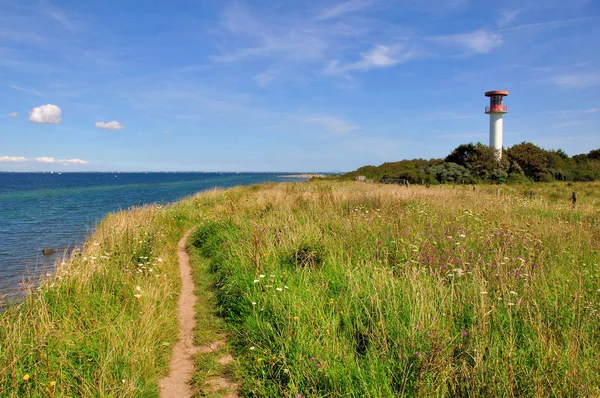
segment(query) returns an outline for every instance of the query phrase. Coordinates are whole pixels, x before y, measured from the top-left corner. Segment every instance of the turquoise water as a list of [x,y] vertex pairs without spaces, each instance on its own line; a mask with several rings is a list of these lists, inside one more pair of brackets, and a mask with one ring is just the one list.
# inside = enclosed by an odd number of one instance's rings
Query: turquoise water
[[[34,285],[41,275],[51,271],[56,258],[66,250],[77,246],[93,231],[96,224],[108,213],[150,203],[168,203],[197,192],[217,187],[227,187],[267,182],[299,181],[295,178],[285,178],[276,173],[59,173],[0,173],[0,301],[11,300],[20,296],[28,284]],[[58,250],[60,254],[45,256],[41,253],[44,248]]]

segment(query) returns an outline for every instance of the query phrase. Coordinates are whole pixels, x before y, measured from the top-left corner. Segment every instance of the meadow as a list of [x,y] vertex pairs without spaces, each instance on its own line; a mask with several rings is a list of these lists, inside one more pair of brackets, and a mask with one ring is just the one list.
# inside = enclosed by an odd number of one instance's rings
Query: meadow
[[[178,285],[174,246],[185,229],[196,228],[189,241],[198,286],[211,285],[213,311],[219,318],[200,319],[197,340],[203,344],[211,333],[227,333],[235,361],[224,369],[211,369],[212,364],[197,357],[199,371],[194,380],[199,395],[205,375],[222,370],[241,380],[242,396],[291,397],[493,396],[497,397],[600,396],[600,183],[512,185],[407,187],[351,182],[316,181],[298,184],[268,184],[202,193],[167,207],[152,206],[108,216],[78,254],[58,265],[57,274],[46,281],[21,305],[0,315],[0,396],[156,396],[158,379],[165,373],[176,329],[175,307]],[[570,207],[572,190],[579,192],[576,209]]]

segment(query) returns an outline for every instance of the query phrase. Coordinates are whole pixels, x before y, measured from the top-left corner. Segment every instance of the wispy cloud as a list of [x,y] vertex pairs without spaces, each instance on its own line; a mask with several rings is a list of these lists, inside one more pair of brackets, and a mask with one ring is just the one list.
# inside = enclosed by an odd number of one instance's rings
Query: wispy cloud
[[10,84],[8,87],[13,89],[16,90],[28,93],[41,97],[46,97],[46,95],[45,94],[38,91],[17,86],[13,84]]
[[582,88],[595,86],[600,85],[600,72],[588,72],[586,73],[581,73],[567,74],[557,75],[550,78],[549,81],[560,87],[572,89],[573,88]]
[[112,121],[108,122],[95,122],[96,129],[97,128],[99,128],[109,130],[121,130],[125,128],[120,122],[116,121]]
[[447,45],[457,47],[463,50],[465,55],[480,54],[486,54],[502,44],[503,40],[502,36],[497,33],[482,29],[473,32],[439,36],[432,37],[431,40]]
[[40,7],[43,12],[55,20],[59,22],[70,30],[74,30],[74,26],[72,22],[63,10],[53,5],[45,0],[40,0]]
[[361,54],[361,59],[353,63],[342,64],[337,60],[330,62],[324,72],[327,74],[341,73],[354,70],[363,71],[367,71],[373,69],[390,67],[407,61],[416,57],[418,53],[411,49],[407,48],[403,45],[398,44],[390,46],[382,45],[377,45],[369,51]]
[[560,129],[564,128],[571,127],[583,124],[585,122],[582,120],[573,120],[569,121],[557,124],[552,126],[551,128],[556,129]]
[[17,118],[19,114],[17,113],[19,112],[12,112],[7,115],[12,118]]
[[521,12],[521,9],[503,9],[505,10],[500,10],[499,15],[496,22],[498,26],[503,27],[513,22]]
[[320,21],[330,19],[336,18],[346,14],[364,9],[370,7],[374,2],[370,0],[349,0],[332,6],[327,8],[323,9],[316,19]]
[[61,114],[61,109],[57,106],[52,104],[42,105],[43,106],[33,108],[30,112],[29,121],[34,123],[47,124],[57,124],[62,121]]
[[304,119],[307,122],[316,124],[320,125],[329,132],[336,135],[346,135],[353,131],[359,130],[359,127],[344,119],[330,116],[311,116]]
[[600,17],[594,16],[590,17],[587,17],[570,19],[564,20],[550,21],[534,23],[525,24],[507,28],[499,29],[495,32],[505,32],[533,28],[556,27],[567,24],[578,22],[590,21],[598,19]]

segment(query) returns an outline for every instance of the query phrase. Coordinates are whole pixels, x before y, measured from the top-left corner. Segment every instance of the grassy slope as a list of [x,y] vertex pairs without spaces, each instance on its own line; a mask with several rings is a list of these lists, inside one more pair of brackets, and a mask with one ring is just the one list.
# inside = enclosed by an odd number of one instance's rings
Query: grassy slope
[[101,223],[80,252],[58,265],[55,276],[45,282],[19,306],[10,308],[0,316],[0,397],[80,396],[121,397],[158,396],[158,380],[166,371],[172,343],[177,335],[176,300],[180,284],[175,249],[177,241],[183,232],[199,214],[188,200],[171,207],[150,206],[110,215]]
[[[478,186],[476,192],[462,187],[408,188],[352,183],[312,183],[308,184],[270,184],[206,193],[164,209],[153,206],[109,216],[85,245],[81,255],[65,261],[56,274],[20,306],[0,315],[0,396],[157,396],[159,377],[164,374],[176,329],[175,303],[179,284],[174,246],[182,232],[195,224],[200,227],[191,242],[207,260],[197,259],[196,279],[209,261],[221,315],[227,320],[244,382],[243,393],[256,396],[388,396],[392,395],[529,396],[600,396],[599,273],[598,263],[600,184],[575,185],[580,193],[577,211],[572,212],[568,201],[571,185],[536,185],[533,201],[523,194],[530,187],[500,187],[514,192],[495,198],[495,187]],[[199,342],[219,336],[210,333],[198,336]],[[205,371],[211,363],[198,361]]]

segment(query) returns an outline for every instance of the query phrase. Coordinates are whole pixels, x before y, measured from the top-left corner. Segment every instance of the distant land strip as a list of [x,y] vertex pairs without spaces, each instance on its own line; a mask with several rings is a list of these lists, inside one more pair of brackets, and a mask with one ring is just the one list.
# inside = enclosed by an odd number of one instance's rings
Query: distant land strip
[[323,177],[323,174],[313,173],[304,173],[300,174],[294,174],[278,176],[281,178],[308,178],[319,177]]

